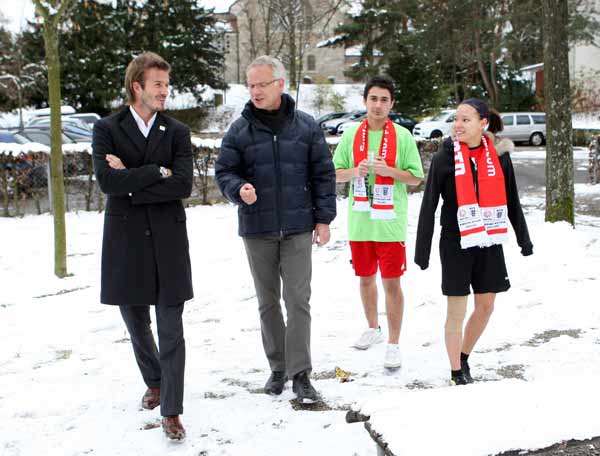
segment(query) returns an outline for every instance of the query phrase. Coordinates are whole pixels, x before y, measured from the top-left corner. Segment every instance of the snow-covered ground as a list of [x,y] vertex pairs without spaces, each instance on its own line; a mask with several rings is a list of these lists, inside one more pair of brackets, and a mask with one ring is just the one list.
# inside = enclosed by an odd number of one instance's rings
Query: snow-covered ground
[[[345,424],[345,409],[381,395],[431,387],[449,400],[460,393],[468,403],[482,400],[447,386],[449,371],[443,340],[445,305],[440,289],[440,270],[435,239],[430,269],[421,272],[411,261],[402,280],[406,305],[401,341],[404,363],[401,371],[391,375],[383,370],[384,343],[364,352],[349,347],[365,326],[356,279],[352,273],[346,236],[346,200],[340,200],[330,244],[313,250],[312,341],[314,383],[331,411],[295,411],[289,401],[294,398],[289,382],[282,396],[275,398],[260,393],[269,371],[262,348],[255,294],[242,243],[237,235],[236,209],[230,205],[191,208],[187,211],[196,298],[187,304],[184,316],[187,355],[184,423],[189,439],[181,445],[167,444],[158,425],[159,411],[139,411],[139,402],[144,389],[118,309],[99,304],[99,278],[102,214],[81,212],[67,214],[69,270],[73,275],[61,281],[53,276],[52,219],[48,215],[0,219],[0,273],[2,288],[0,295],[0,452],[4,456],[135,455],[322,455],[332,453],[353,456],[375,455],[374,444],[361,424]],[[574,375],[573,389],[590,376],[600,374],[600,309],[598,305],[600,250],[600,218],[578,216],[576,230],[563,223],[545,224],[542,211],[531,208],[527,214],[535,255],[523,258],[513,239],[505,249],[512,289],[500,295],[489,327],[471,358],[475,375],[486,381],[520,377],[529,381],[551,379],[561,372]],[[408,257],[412,259],[420,195],[410,195]],[[541,416],[529,425],[529,433],[544,434],[551,416]],[[354,382],[340,383],[333,378],[336,365],[351,373]],[[435,439],[440,430],[431,425],[422,431],[426,439]],[[523,199],[534,207],[542,201],[525,195]],[[494,412],[489,410],[484,419],[494,427]],[[561,401],[563,392],[555,390],[551,401]],[[384,308],[379,308],[382,327],[386,327]],[[468,439],[484,439],[473,432]],[[407,417],[417,410],[405,409]],[[520,402],[519,392],[511,399]]]

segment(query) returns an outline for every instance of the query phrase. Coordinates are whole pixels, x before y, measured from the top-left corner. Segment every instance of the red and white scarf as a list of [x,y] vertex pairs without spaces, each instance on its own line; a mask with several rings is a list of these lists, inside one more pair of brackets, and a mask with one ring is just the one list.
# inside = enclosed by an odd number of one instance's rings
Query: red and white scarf
[[[353,180],[353,193],[354,201],[352,209],[359,212],[370,212],[371,218],[379,220],[386,219],[395,219],[394,202],[393,196],[394,186],[394,181],[393,177],[376,175],[373,193],[373,200],[372,207],[369,203],[366,184],[366,177],[355,177]],[[384,126],[382,139],[379,150],[378,156],[383,158],[388,166],[395,167],[397,148],[397,144],[396,131],[393,124],[388,117]],[[364,120],[357,129],[354,139],[353,146],[353,152],[354,166],[358,167],[361,161],[368,158],[368,121]]]
[[[471,151],[466,144],[454,139],[455,179],[458,207],[457,216],[461,237],[461,247],[464,249],[476,246],[483,247],[506,242],[508,237],[507,230],[507,207],[505,185],[503,172],[493,143],[482,135],[482,147]],[[470,163],[471,157],[475,160],[477,175],[479,202],[475,191]]]

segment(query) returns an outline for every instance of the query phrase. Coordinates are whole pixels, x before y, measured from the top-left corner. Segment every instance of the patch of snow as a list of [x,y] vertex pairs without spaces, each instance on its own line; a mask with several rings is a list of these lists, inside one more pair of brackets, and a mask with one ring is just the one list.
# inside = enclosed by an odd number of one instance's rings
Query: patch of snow
[[[583,416],[571,416],[565,409],[574,400],[590,405],[588,414],[598,411],[600,308],[597,303],[600,250],[600,217],[578,217],[576,230],[566,223],[545,224],[543,210],[525,208],[535,255],[522,258],[513,236],[504,248],[512,287],[508,292],[499,294],[491,321],[470,359],[474,375],[489,382],[462,389],[446,387],[450,373],[444,343],[445,300],[439,287],[441,271],[434,247],[429,269],[423,272],[410,261],[402,283],[406,301],[401,340],[404,367],[394,375],[383,370],[385,343],[362,352],[349,347],[366,326],[359,296],[359,283],[348,262],[347,199],[339,199],[337,217],[331,225],[331,242],[324,247],[313,247],[313,273],[311,302],[313,383],[331,409],[320,412],[293,410],[290,381],[281,396],[273,397],[259,393],[271,370],[263,353],[255,291],[241,239],[237,235],[237,206],[227,204],[194,207],[186,210],[196,298],[186,304],[183,317],[187,349],[184,423],[189,438],[181,446],[167,443],[158,424],[160,411],[139,411],[139,402],[145,389],[118,308],[99,304],[101,240],[104,213],[71,211],[66,217],[69,278],[59,279],[53,275],[53,218],[47,215],[0,219],[0,238],[9,240],[1,246],[0,343],[0,422],[12,424],[0,427],[3,454],[58,456],[77,454],[145,456],[162,455],[322,455],[332,444],[340,455],[368,456],[374,453],[374,444],[361,424],[345,424],[345,410],[355,402],[362,404],[390,393],[403,394],[402,422],[389,423],[375,414],[373,419],[411,440],[400,423],[428,415],[419,431],[431,449],[440,441],[449,446],[442,451],[425,454],[465,454],[446,450],[466,441],[472,447],[492,449],[523,434],[510,423],[521,413],[533,417],[536,410],[523,407],[532,388],[547,393],[558,372],[575,372],[579,375],[568,386],[553,390],[542,410],[553,407],[541,420],[527,422],[527,431],[532,440],[544,435],[555,436],[558,423],[551,422],[559,412],[580,425],[569,437],[581,437],[600,424],[595,415],[582,424]],[[502,399],[519,411],[498,426],[491,441],[485,432],[457,432],[442,438],[450,420],[441,407],[461,399],[465,405],[480,407],[482,419],[470,421],[469,426],[497,422],[494,408],[486,405]],[[407,251],[413,253],[421,194],[409,195]],[[517,389],[519,382],[505,379],[503,372],[512,369],[532,384],[530,390]],[[351,373],[352,382],[340,383],[331,376],[336,365]],[[426,394],[439,395],[439,401],[430,409],[420,399]],[[505,396],[483,395],[488,385],[515,396]],[[595,384],[594,393],[584,399],[579,394]],[[380,323],[387,334],[386,318],[381,314]],[[416,386],[432,391],[407,391]],[[433,245],[440,239],[437,227]]]
[[600,131],[600,112],[593,112],[591,113],[573,113],[572,117],[572,121],[573,129],[592,130],[596,130]]

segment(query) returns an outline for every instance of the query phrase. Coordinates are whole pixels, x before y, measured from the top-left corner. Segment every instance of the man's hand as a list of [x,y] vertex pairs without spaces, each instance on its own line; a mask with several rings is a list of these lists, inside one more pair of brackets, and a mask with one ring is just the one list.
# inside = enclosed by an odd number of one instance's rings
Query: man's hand
[[107,154],[106,156],[106,160],[111,168],[118,170],[121,170],[126,169],[119,157],[115,156],[116,155]]
[[255,189],[250,183],[245,183],[240,189],[239,193],[241,198],[243,202],[249,205],[251,205],[255,203],[257,199],[257,197]]
[[369,164],[367,159],[363,159],[359,164],[359,165],[356,169],[356,177],[364,177],[368,174],[369,168]]
[[317,244],[318,246],[322,246],[328,243],[330,239],[330,229],[328,224],[317,223],[314,230],[313,234],[313,238],[312,242]]
[[393,168],[390,168],[387,164],[383,158],[378,156],[375,160],[373,164],[374,170],[377,175],[384,176],[392,176]]

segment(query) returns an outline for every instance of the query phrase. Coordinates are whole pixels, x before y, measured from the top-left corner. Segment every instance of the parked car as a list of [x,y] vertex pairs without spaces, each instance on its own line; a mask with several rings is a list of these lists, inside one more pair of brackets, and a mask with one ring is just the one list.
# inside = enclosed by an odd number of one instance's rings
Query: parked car
[[[23,130],[19,130],[13,133],[18,143],[23,144],[34,142],[42,144],[50,147],[50,128],[24,128]],[[71,144],[77,142],[71,138],[63,133],[62,136],[62,144]]]
[[92,129],[97,120],[101,118],[99,114],[93,113],[77,113],[69,116],[68,117],[72,119],[76,119],[80,120],[86,124]]
[[[402,126],[412,132],[412,131],[416,124],[415,120],[405,115],[398,113],[392,112],[388,116],[392,122]],[[349,128],[359,125],[366,117],[366,114],[355,120],[345,122],[338,126],[337,130],[337,134],[340,135]]]
[[444,110],[429,120],[416,124],[413,130],[413,136],[426,139],[439,138],[448,135],[453,124],[456,110],[452,109],[450,110]]
[[527,142],[533,146],[539,146],[544,144],[546,137],[546,124],[545,113],[541,112],[518,112],[514,113],[500,113],[504,126],[504,130],[498,133],[499,137],[507,138],[515,142]]
[[0,131],[0,143],[18,143],[17,139],[13,133],[14,132],[8,131]]
[[[62,131],[77,142],[91,142],[92,138],[92,129],[86,123],[79,119],[63,118],[61,122]],[[26,125],[26,128],[50,128],[50,118],[38,118],[31,121]]]
[[316,121],[320,128],[322,128],[322,124],[327,121],[340,118],[345,116],[348,115],[348,112],[333,112],[331,113],[325,114],[316,119]]
[[323,131],[333,135],[337,134],[337,128],[343,123],[351,120],[355,120],[362,116],[366,114],[366,110],[356,110],[358,111],[353,111],[346,116],[324,122],[321,127]]
[[[71,121],[82,124],[91,131],[95,122],[101,118],[97,113],[76,113],[72,107],[68,106],[61,106],[61,112],[62,116],[61,118],[63,123]],[[47,108],[37,110],[30,116],[29,120],[26,124],[26,126],[45,124],[50,122],[50,109]]]
[[[92,129],[87,123],[82,120],[76,118],[72,118],[68,116],[63,116],[61,119],[61,124],[63,127],[68,126],[73,126],[87,132],[92,133]],[[50,123],[50,117],[39,117],[31,120],[24,126],[28,127],[41,126],[49,127]]]
[[[29,114],[30,119],[42,117],[50,117],[50,107],[47,108],[43,108],[35,110]],[[61,115],[65,116],[68,115],[75,114],[76,110],[72,107],[64,104],[61,108]]]

